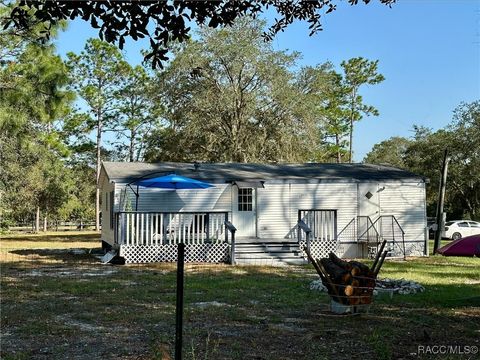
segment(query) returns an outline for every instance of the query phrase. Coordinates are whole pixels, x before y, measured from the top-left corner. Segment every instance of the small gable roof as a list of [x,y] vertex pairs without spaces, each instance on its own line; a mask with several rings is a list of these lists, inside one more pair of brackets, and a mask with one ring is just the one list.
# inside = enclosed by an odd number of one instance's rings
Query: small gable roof
[[200,180],[215,183],[225,183],[242,180],[247,181],[284,181],[288,180],[292,182],[328,181],[351,182],[386,181],[386,180],[407,182],[408,181],[425,181],[425,178],[404,170],[384,165],[362,164],[341,164],[319,163],[291,164],[263,164],[241,163],[179,163],[169,162],[155,163],[133,162],[102,162],[102,170],[110,181],[118,183],[129,183],[141,177],[154,177],[174,173]]

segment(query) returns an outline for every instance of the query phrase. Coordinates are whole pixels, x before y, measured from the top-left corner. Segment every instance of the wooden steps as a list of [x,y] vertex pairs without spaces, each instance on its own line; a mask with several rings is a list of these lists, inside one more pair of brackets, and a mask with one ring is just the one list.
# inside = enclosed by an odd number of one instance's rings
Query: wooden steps
[[256,242],[242,242],[236,243],[236,254],[235,259],[237,264],[242,265],[270,265],[274,266],[297,265],[307,264],[307,261],[302,256],[298,243],[294,242],[281,242],[275,241],[260,242],[260,239],[256,239]]

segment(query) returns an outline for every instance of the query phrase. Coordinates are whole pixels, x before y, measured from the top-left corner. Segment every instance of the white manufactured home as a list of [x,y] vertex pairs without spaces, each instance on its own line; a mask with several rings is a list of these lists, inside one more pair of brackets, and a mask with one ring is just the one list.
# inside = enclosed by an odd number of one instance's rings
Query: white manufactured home
[[[315,257],[325,256],[331,251],[345,258],[373,256],[383,238],[387,241],[388,256],[416,256],[425,254],[427,238],[426,223],[426,191],[423,177],[392,167],[364,164],[304,164],[174,163],[104,162],[101,169],[100,182],[102,201],[102,240],[104,245],[111,247],[129,263],[176,261],[176,245],[181,242],[186,244],[186,261],[198,262],[260,263],[267,260],[289,262],[304,261],[305,254],[303,250],[306,245]],[[214,185],[206,189],[189,189],[175,190],[137,186],[138,181],[173,173]]]

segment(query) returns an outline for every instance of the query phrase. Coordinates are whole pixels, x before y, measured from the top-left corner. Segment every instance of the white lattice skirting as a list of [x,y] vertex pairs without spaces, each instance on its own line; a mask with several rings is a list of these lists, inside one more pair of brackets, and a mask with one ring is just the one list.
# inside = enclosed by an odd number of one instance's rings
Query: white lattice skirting
[[[330,252],[336,253],[337,249],[337,242],[333,240],[331,241],[317,241],[319,242],[312,241],[310,245],[310,251],[313,258],[316,259],[327,257]],[[303,258],[307,259],[307,256],[303,248],[306,246],[306,241],[300,241],[300,247]]]
[[[165,262],[173,262],[177,260],[177,244],[169,244],[167,245],[120,245],[120,251],[119,255],[124,258],[126,263],[142,263]],[[230,245],[226,243],[216,243],[212,244],[185,244],[185,262],[199,262],[220,263],[229,261],[230,257]]]

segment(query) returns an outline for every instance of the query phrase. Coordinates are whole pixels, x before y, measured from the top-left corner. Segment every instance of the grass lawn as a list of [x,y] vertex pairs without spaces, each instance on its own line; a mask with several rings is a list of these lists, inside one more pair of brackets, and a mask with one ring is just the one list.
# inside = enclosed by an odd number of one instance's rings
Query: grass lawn
[[[318,277],[311,266],[278,268],[264,267],[234,267],[227,265],[187,265],[185,278],[184,357],[188,359],[426,359],[469,359],[472,355],[416,355],[418,346],[441,345],[480,346],[480,258],[447,258],[435,256],[427,258],[413,258],[406,261],[387,261],[379,277],[404,278],[420,282],[427,289],[424,293],[412,295],[377,296],[368,313],[356,316],[333,315],[328,310],[329,298],[325,294],[310,290],[309,284]],[[168,353],[172,354],[175,324],[175,264],[115,266],[102,265],[88,250],[100,246],[98,233],[67,233],[40,236],[25,235],[0,239],[1,288],[1,359],[164,359]],[[87,250],[80,254],[69,250],[74,248]]]

